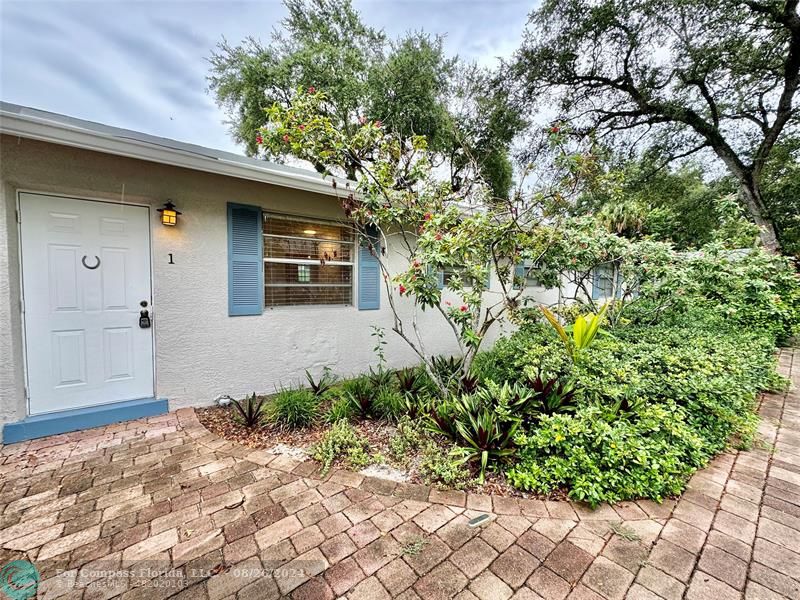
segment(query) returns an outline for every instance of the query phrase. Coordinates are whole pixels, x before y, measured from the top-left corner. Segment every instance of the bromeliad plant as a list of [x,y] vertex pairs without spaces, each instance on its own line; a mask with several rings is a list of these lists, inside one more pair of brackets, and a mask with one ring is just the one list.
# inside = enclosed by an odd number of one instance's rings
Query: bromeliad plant
[[315,396],[319,398],[323,396],[332,388],[336,381],[336,377],[331,371],[330,367],[325,367],[319,379],[315,379],[309,370],[305,370],[305,375],[311,389]]
[[371,417],[374,411],[375,388],[369,376],[362,376],[346,381],[342,384],[343,396],[351,405],[354,413],[364,418]]
[[473,373],[464,371],[464,360],[462,357],[450,356],[432,356],[431,361],[434,372],[438,375],[439,380],[444,383],[449,390],[455,394],[470,394],[475,392],[478,388],[480,381]]
[[413,367],[398,370],[394,372],[397,382],[397,388],[404,401],[406,415],[411,419],[417,419],[422,413],[426,404],[431,391],[430,380],[426,373],[419,368]]
[[454,417],[455,407],[455,399],[446,399],[442,400],[434,399],[430,399],[423,407],[424,413],[431,431],[438,434],[443,435],[451,439],[455,439],[457,435],[457,430]]
[[233,404],[236,408],[245,426],[251,428],[256,427],[260,425],[264,417],[262,410],[266,397],[257,398],[255,391],[251,397],[246,397],[244,401],[232,399]]
[[449,437],[457,446],[464,462],[475,460],[479,461],[479,473],[478,482],[483,484],[486,469],[490,460],[496,461],[512,456],[514,452],[513,440],[522,423],[520,416],[532,394],[506,384],[502,386],[495,384],[490,388],[485,388],[474,394],[465,394],[433,407],[428,414],[428,426],[432,432]]
[[544,377],[541,372],[535,378],[529,379],[527,383],[534,393],[534,397],[536,401],[541,408],[541,412],[550,415],[560,412],[567,412],[574,411],[576,407],[575,400],[575,384],[571,381],[565,381],[558,377]]
[[590,346],[599,332],[604,317],[609,306],[605,304],[598,314],[590,313],[586,315],[579,315],[576,319],[574,324],[565,327],[559,321],[558,317],[545,306],[541,306],[541,310],[546,318],[563,342],[568,355],[576,362],[581,352]]
[[533,391],[520,384],[505,382],[501,385],[491,380],[484,381],[484,386],[475,392],[474,396],[482,401],[485,406],[494,406],[500,414],[511,415],[521,418],[529,417],[539,411],[539,406]]
[[407,367],[394,372],[397,381],[397,385],[401,394],[408,397],[416,398],[422,393],[426,386],[426,381],[418,369],[414,367]]
[[513,439],[521,424],[521,420],[511,414],[508,406],[488,404],[483,398],[476,394],[460,396],[454,403],[454,419],[457,436],[455,441],[463,449],[465,461],[479,460],[479,470],[478,483],[484,483],[485,473],[490,459],[499,460],[514,455]]

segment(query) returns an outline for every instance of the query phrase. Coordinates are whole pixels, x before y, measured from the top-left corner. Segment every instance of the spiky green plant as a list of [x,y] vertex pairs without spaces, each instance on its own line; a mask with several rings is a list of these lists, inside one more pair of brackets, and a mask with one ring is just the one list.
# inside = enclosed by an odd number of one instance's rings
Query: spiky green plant
[[331,371],[330,367],[325,367],[319,379],[315,379],[309,370],[305,370],[305,375],[311,389],[315,396],[321,397],[330,390],[336,381],[336,377]]
[[479,459],[479,470],[478,483],[484,483],[486,469],[490,459],[496,460],[506,458],[514,454],[513,439],[521,424],[521,419],[510,415],[508,411],[498,410],[498,407],[489,405],[477,395],[463,395],[454,402],[454,414],[455,428],[458,435],[456,441],[463,449],[465,461]]
[[232,398],[232,403],[238,411],[245,426],[251,428],[259,426],[264,416],[262,410],[266,397],[257,398],[255,391],[251,397],[246,397],[243,402]]

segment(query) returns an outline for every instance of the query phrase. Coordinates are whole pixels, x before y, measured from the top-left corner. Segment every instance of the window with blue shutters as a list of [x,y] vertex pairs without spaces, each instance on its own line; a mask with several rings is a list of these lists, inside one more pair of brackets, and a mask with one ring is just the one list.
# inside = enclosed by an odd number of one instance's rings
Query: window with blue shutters
[[358,283],[358,310],[376,310],[380,308],[380,284],[381,276],[379,260],[381,249],[378,231],[372,231],[366,236],[362,237],[359,244]]
[[228,227],[228,295],[230,316],[254,315],[261,314],[263,310],[263,246],[261,226],[261,211],[259,207],[229,203],[227,207]]

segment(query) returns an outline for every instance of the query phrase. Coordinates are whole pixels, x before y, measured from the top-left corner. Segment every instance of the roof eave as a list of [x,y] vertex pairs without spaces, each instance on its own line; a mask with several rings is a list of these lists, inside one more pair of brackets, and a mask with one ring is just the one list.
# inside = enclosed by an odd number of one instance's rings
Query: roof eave
[[[331,181],[316,177],[278,171],[267,166],[246,165],[212,157],[206,157],[173,148],[161,147],[135,139],[124,139],[62,124],[54,121],[0,111],[0,133],[147,161],[270,184],[285,187],[334,196],[338,195]],[[342,187],[346,186],[346,181],[336,181]]]

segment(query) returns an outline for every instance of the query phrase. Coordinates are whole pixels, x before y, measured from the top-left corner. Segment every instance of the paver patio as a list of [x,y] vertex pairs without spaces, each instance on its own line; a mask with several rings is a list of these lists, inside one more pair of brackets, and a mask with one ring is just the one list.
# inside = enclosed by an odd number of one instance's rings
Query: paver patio
[[[629,502],[592,511],[578,504],[488,497],[384,481],[338,470],[321,479],[315,464],[244,448],[220,439],[202,428],[191,408],[155,418],[2,447],[0,455],[0,566],[14,559],[28,559],[40,570],[39,597],[74,599],[190,597],[194,600],[228,598],[263,600],[277,597],[375,599],[387,598],[532,599],[655,599],[800,598],[800,350],[781,351],[780,370],[795,381],[788,394],[765,394],[761,406],[763,443],[751,451],[725,454],[693,477],[687,491],[677,503]],[[494,516],[487,526],[470,528],[466,521],[487,511]]]

